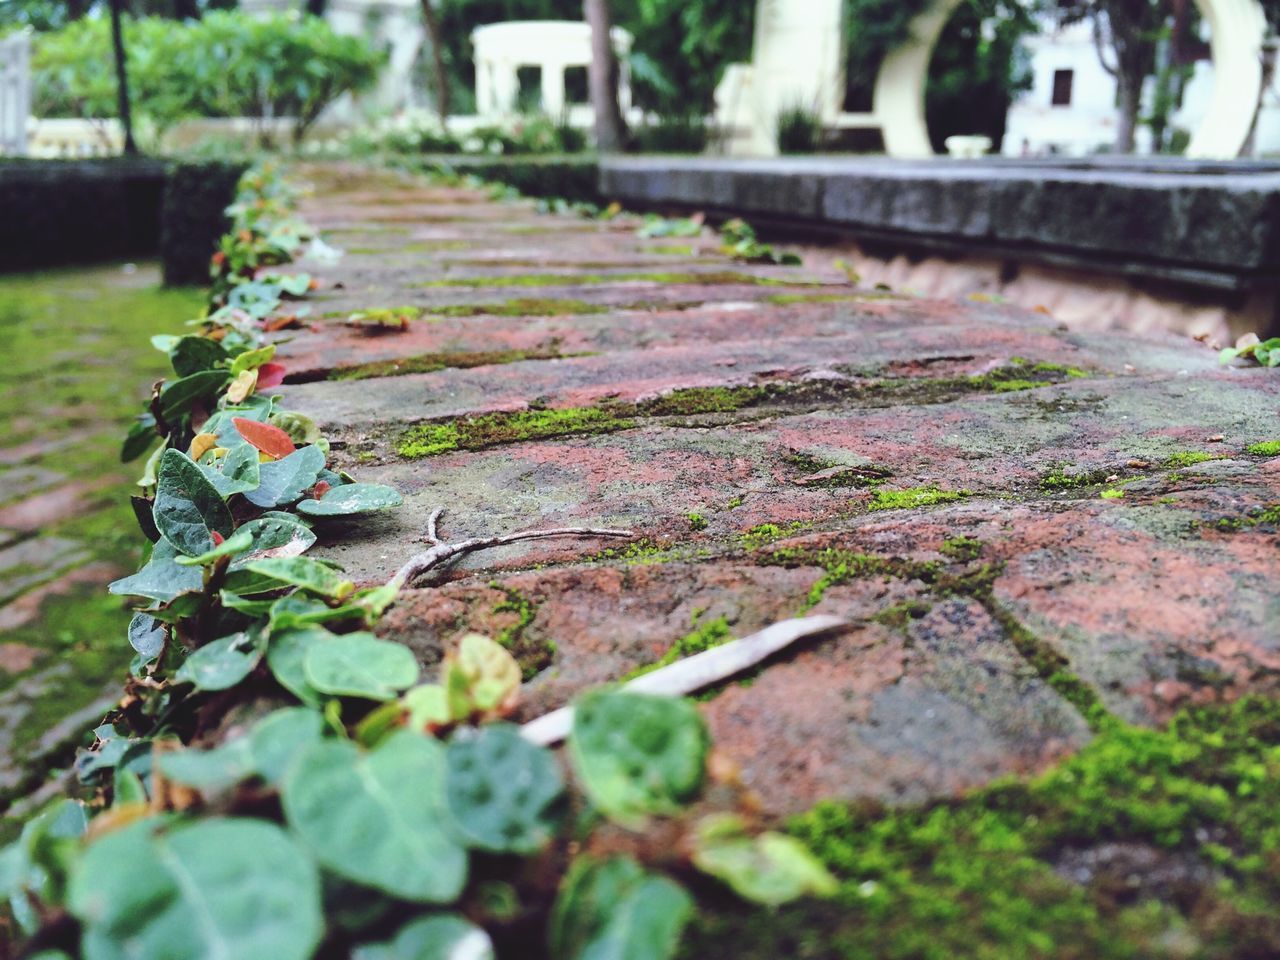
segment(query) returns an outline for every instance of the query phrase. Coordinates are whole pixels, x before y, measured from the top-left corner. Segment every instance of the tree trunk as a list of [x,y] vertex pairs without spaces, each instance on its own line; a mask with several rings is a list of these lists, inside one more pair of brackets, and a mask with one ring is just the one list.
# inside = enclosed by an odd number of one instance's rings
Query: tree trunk
[[123,0],[110,0],[112,38],[114,54],[119,118],[125,134],[124,153],[129,156],[136,155],[138,152],[133,133],[130,99],[127,74],[126,55],[123,38],[121,8]]
[[1135,148],[1136,131],[1141,105],[1141,78],[1135,83],[1133,79],[1122,75],[1119,79],[1120,114],[1115,147],[1117,153],[1132,154]]
[[431,0],[421,0],[422,13],[429,41],[432,48],[433,69],[436,89],[436,103],[441,125],[447,129],[447,122],[451,106],[451,100],[448,74],[444,54],[444,42],[440,22]]
[[584,15],[591,28],[592,60],[588,70],[590,97],[593,108],[597,148],[601,153],[618,152],[625,148],[626,128],[618,103],[619,68],[611,37],[612,22],[607,0],[584,0]]
[[305,7],[305,11],[310,15],[318,17],[324,17],[327,11],[328,4],[328,0],[306,0]]
[[88,4],[88,0],[67,0],[67,17],[68,21],[73,21],[81,19],[87,11]]
[[1256,145],[1257,128],[1262,107],[1271,85],[1275,78],[1277,66],[1277,58],[1280,54],[1275,46],[1264,47],[1263,55],[1261,86],[1248,133],[1238,156],[1242,158],[1248,158],[1252,156]]
[[188,20],[196,20],[200,19],[201,11],[197,0],[173,0],[172,6],[174,18],[179,21]]

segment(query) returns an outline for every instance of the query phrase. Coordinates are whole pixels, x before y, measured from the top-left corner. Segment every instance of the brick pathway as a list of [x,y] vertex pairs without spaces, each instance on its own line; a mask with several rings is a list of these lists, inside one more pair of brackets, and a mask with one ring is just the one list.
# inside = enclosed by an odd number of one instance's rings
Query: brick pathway
[[[639,240],[632,217],[606,222],[537,213],[530,202],[489,202],[481,191],[315,171],[322,189],[305,214],[350,254],[326,273],[317,326],[285,345],[288,403],[320,420],[344,465],[405,492],[405,508],[325,548],[360,580],[381,580],[412,551],[431,508],[444,505],[449,538],[573,523],[634,527],[636,543],[536,542],[467,558],[440,588],[415,590],[393,609],[382,629],[432,663],[459,632],[484,629],[516,645],[531,676],[526,716],[560,705],[579,687],[619,678],[661,656],[673,645],[743,634],[808,609],[848,617],[850,629],[773,663],[751,682],[729,685],[705,706],[714,737],[770,812],[800,811],[822,797],[916,801],[972,788],[1005,773],[1041,770],[1091,737],[1087,714],[1100,708],[1141,724],[1161,724],[1179,707],[1276,689],[1280,670],[1280,461],[1246,449],[1280,437],[1280,379],[1273,371],[1220,369],[1211,350],[1185,340],[1071,333],[1049,317],[986,303],[929,302],[853,287],[820,250],[803,250],[805,267],[742,266],[718,255],[715,240]],[[412,318],[403,331],[348,325],[343,318],[375,306]]]

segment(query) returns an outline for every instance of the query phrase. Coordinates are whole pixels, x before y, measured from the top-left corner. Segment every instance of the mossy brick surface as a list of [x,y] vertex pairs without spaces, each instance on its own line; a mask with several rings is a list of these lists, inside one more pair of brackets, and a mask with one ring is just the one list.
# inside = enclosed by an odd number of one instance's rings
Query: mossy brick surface
[[[484,191],[312,167],[319,188],[306,215],[355,254],[321,271],[320,319],[282,344],[287,400],[335,436],[335,460],[404,492],[406,505],[355,530],[331,527],[318,549],[364,583],[382,580],[416,548],[430,510],[442,505],[447,539],[570,524],[628,526],[634,541],[539,540],[472,555],[400,598],[379,628],[431,666],[461,633],[479,629],[508,643],[529,678],[519,720],[561,706],[577,692],[806,611],[841,615],[850,625],[708,692],[701,706],[721,755],[755,797],[760,813],[809,839],[843,883],[836,903],[749,915],[710,886],[696,890],[704,909],[690,955],[833,957],[1269,956],[1280,940],[1280,814],[1261,800],[1280,745],[1280,592],[1280,460],[1274,458],[1280,381],[1271,370],[1222,368],[1209,348],[1178,338],[1073,332],[1047,316],[992,303],[932,301],[851,286],[825,250],[802,248],[803,268],[745,265],[717,256],[709,234],[661,266],[627,214],[609,221],[537,212],[530,201],[491,202]],[[403,331],[374,333],[343,321],[351,312],[402,305],[419,310]]]

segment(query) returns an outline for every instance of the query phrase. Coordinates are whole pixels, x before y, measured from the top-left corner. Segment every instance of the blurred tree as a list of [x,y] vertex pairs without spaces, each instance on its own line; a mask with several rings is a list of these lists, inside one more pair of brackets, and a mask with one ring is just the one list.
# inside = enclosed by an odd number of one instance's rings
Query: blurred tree
[[127,156],[136,155],[138,151],[134,138],[125,49],[123,35],[121,6],[124,0],[110,0],[111,32],[115,66],[118,104],[118,116],[125,135],[124,152]]
[[431,0],[420,0],[427,37],[430,44],[436,93],[435,102],[442,127],[446,124],[451,109],[451,85],[445,53],[445,41],[439,17]]
[[1059,3],[1062,21],[1068,23],[1090,20],[1099,58],[1103,67],[1117,82],[1120,115],[1115,146],[1118,153],[1132,153],[1135,145],[1135,134],[1140,112],[1143,82],[1156,70],[1158,46],[1170,19],[1171,7],[1167,0],[1073,0],[1071,4]]
[[597,150],[603,153],[623,151],[626,144],[626,125],[618,103],[619,67],[612,40],[612,17],[607,0],[584,0],[584,15],[591,28],[591,50],[592,58],[588,71],[590,98],[593,108]]
[[1280,53],[1277,49],[1277,45],[1280,41],[1280,0],[1260,0],[1267,20],[1269,40],[1262,53],[1263,74],[1262,81],[1249,132],[1240,154],[1241,158],[1251,156],[1254,151],[1258,120],[1266,93],[1275,79],[1277,70],[1277,60]]

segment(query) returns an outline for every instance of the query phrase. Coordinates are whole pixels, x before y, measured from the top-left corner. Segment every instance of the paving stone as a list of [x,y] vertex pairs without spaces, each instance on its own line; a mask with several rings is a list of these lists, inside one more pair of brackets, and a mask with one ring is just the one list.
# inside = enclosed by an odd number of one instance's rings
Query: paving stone
[[[805,268],[717,262],[713,239],[639,240],[634,217],[601,224],[566,215],[538,215],[529,203],[492,203],[478,191],[330,176],[308,214],[353,254],[321,273],[324,289],[311,327],[285,333],[279,358],[291,371],[284,402],[316,418],[335,439],[334,460],[367,480],[391,483],[406,495],[405,507],[358,524],[327,526],[319,548],[361,582],[380,582],[417,549],[430,510],[447,506],[441,532],[450,539],[574,523],[632,528],[636,541],[537,540],[469,556],[403,596],[378,628],[432,668],[459,634],[480,629],[511,645],[529,674],[520,719],[566,704],[578,690],[624,678],[683,642],[738,636],[808,610],[840,614],[848,628],[784,653],[753,676],[710,692],[703,708],[719,748],[770,816],[803,810],[822,797],[910,803],[962,793],[1000,776],[1043,770],[1090,739],[1084,713],[1091,702],[1138,724],[1162,724],[1180,706],[1277,691],[1280,663],[1279,459],[1248,453],[1251,444],[1280,438],[1280,381],[1271,371],[1221,368],[1212,350],[1180,338],[1083,333],[998,303],[929,301],[858,287],[804,248]],[[399,452],[408,429],[478,417],[594,407],[627,421],[591,435],[549,428],[414,459]],[[403,332],[374,334],[341,322],[357,309],[424,307]],[[670,397],[737,397],[731,402],[682,409]],[[656,257],[653,248],[688,245],[697,256]],[[359,385],[325,378],[369,364]]]
[[35,586],[57,577],[61,573],[84,562],[89,555],[78,542],[56,537],[40,537],[23,540],[0,551],[0,602],[14,597]]
[[105,481],[71,481],[70,482],[0,508],[0,525],[25,532],[34,532],[57,521],[86,511],[91,505],[90,495],[104,486]]

